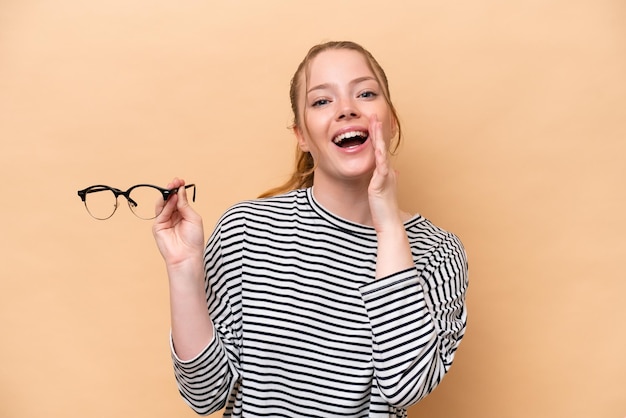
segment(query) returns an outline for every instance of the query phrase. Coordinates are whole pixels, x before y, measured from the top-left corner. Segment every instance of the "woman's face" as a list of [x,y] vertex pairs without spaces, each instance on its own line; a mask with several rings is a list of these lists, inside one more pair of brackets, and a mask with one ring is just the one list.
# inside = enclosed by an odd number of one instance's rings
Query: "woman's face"
[[382,87],[369,67],[364,56],[359,52],[347,49],[331,49],[320,53],[310,62],[308,80],[301,73],[299,99],[299,120],[303,122],[295,130],[301,150],[311,153],[316,164],[315,181],[344,181],[370,177],[375,167],[374,150],[369,135],[370,118],[375,117],[383,123],[383,135],[387,145],[395,133],[396,123],[383,94]]

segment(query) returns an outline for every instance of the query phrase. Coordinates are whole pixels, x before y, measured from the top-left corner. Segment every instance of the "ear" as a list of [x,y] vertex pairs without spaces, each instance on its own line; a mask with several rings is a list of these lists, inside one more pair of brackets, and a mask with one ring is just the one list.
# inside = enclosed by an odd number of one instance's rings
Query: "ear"
[[307,140],[306,139],[303,133],[300,128],[296,125],[295,124],[292,128],[298,142],[298,144],[300,148],[303,152],[308,152],[310,151]]
[[390,115],[391,121],[392,131],[391,129],[392,137],[392,138],[396,136],[398,133],[398,123],[396,119],[393,115]]

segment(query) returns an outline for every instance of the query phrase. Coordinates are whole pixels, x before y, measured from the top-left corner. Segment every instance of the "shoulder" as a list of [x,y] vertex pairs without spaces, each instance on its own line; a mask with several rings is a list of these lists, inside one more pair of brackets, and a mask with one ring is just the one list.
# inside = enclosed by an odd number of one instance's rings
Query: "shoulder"
[[407,234],[413,250],[425,254],[439,254],[439,256],[451,256],[454,258],[466,259],[464,247],[459,237],[455,234],[443,228],[436,225],[428,219],[418,215],[406,223]]
[[224,212],[219,221],[220,226],[236,222],[243,222],[247,220],[256,220],[278,218],[278,219],[298,213],[306,202],[305,189],[298,189],[280,195],[263,198],[244,200],[237,203],[231,206]]

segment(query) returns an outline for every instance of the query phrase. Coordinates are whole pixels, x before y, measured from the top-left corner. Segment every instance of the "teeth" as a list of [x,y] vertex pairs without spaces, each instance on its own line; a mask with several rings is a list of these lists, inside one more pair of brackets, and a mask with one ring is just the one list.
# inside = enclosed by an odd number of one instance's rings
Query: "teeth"
[[339,144],[345,139],[351,138],[359,136],[360,137],[367,137],[367,133],[366,132],[356,131],[351,131],[339,135],[333,139],[334,144]]

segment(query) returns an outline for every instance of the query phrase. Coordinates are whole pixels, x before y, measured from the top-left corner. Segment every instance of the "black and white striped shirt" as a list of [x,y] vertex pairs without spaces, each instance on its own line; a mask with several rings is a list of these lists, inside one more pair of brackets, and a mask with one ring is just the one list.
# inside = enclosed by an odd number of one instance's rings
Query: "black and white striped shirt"
[[181,362],[172,350],[176,379],[183,398],[198,414],[207,414],[225,408],[225,416],[240,417],[406,417],[405,409],[431,392],[449,369],[466,328],[465,296],[468,283],[466,255],[459,239],[418,215],[404,223],[416,266],[375,281],[377,238],[374,229],[337,217],[318,204],[310,188],[297,190],[280,196],[238,203],[224,213],[207,243],[205,258],[208,312],[215,326],[215,338],[195,359]]

